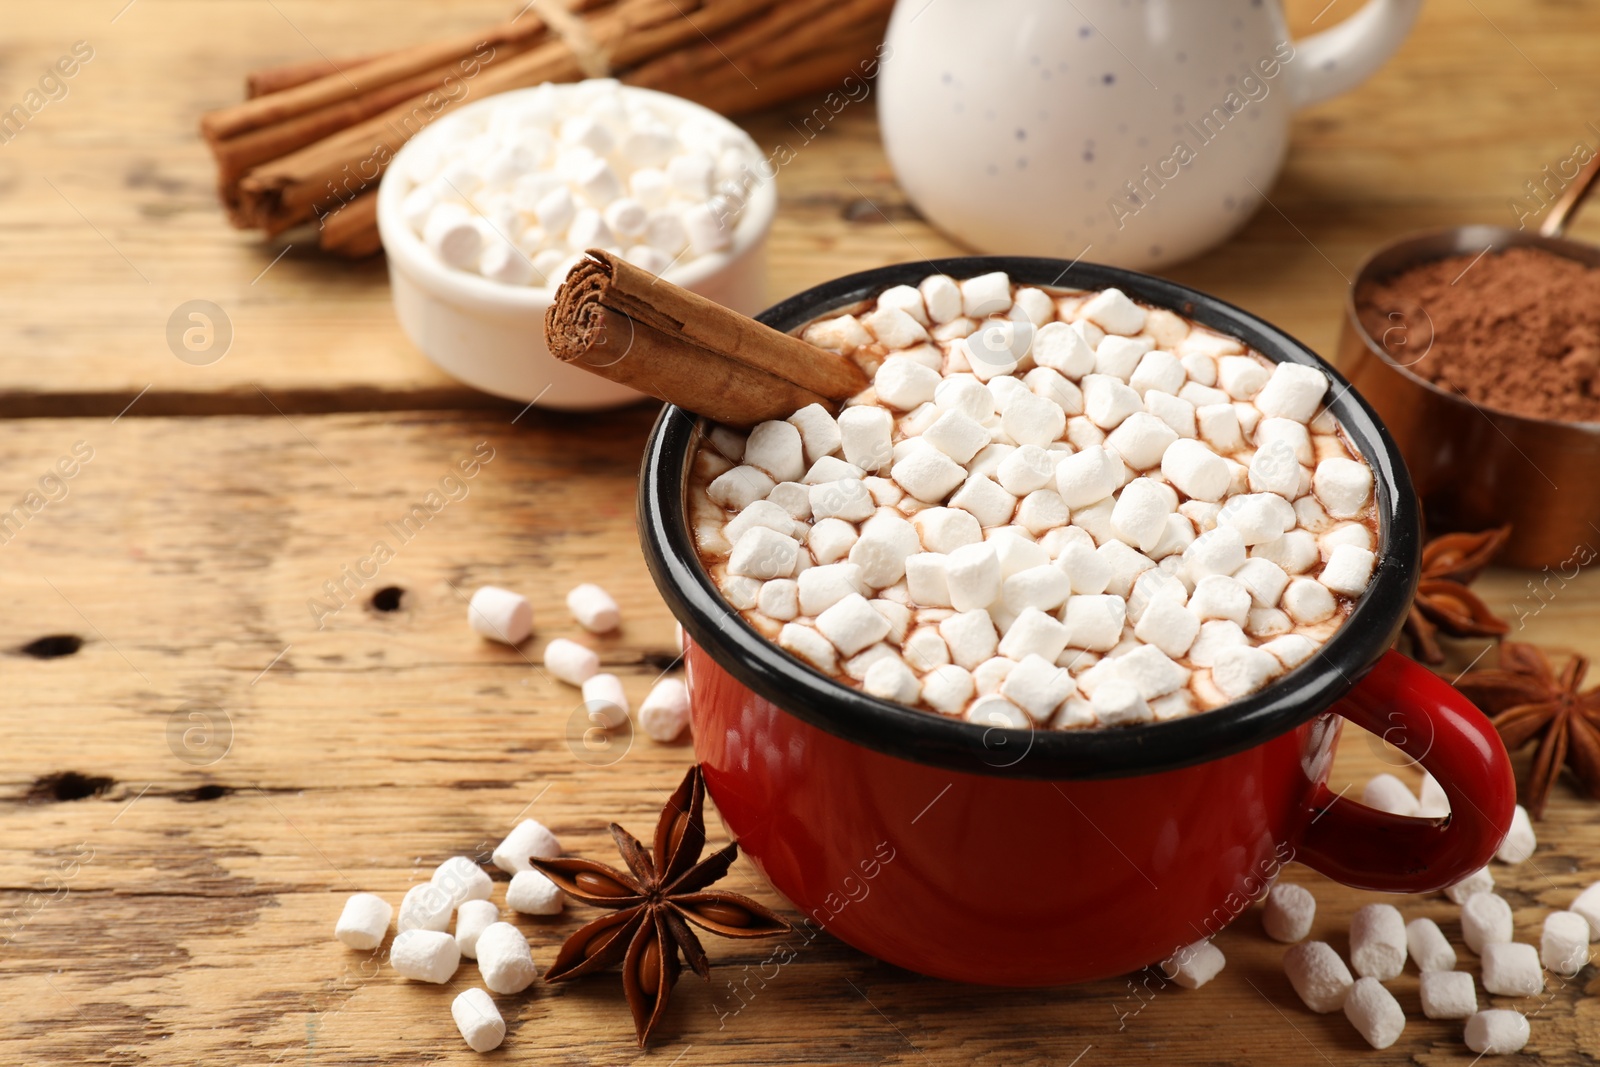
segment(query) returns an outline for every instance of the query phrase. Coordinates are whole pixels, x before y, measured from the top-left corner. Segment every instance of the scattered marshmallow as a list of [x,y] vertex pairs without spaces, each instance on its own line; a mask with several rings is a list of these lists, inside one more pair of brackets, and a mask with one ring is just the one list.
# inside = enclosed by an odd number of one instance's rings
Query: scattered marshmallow
[[1366,978],[1388,980],[1399,976],[1406,962],[1408,939],[1404,921],[1398,909],[1388,904],[1370,904],[1358,909],[1352,917],[1350,928],[1350,960],[1355,973]]
[[1487,992],[1509,996],[1531,996],[1543,991],[1544,982],[1539,951],[1531,944],[1504,941],[1484,945],[1480,954],[1482,983]]
[[1571,977],[1586,965],[1590,957],[1590,929],[1587,921],[1583,916],[1571,911],[1550,912],[1544,920],[1541,939],[1540,958],[1545,968],[1562,977]]
[[476,863],[467,857],[457,856],[446,860],[437,867],[431,877],[431,883],[450,896],[452,906],[457,907],[467,900],[488,900],[492,893],[493,883],[488,874]]
[[1397,815],[1416,816],[1419,811],[1418,799],[1405,784],[1392,774],[1382,773],[1367,781],[1362,794],[1362,803],[1369,807]]
[[488,1052],[500,1046],[506,1036],[506,1025],[498,1009],[487,992],[477,988],[470,988],[457,995],[452,1002],[451,1013],[461,1035],[471,1049],[476,1052]]
[[602,728],[609,729],[620,726],[628,720],[630,706],[620,679],[613,674],[604,673],[591,676],[581,686],[584,705],[590,719]]
[[1397,1000],[1375,977],[1362,977],[1355,982],[1347,995],[1343,1007],[1346,1017],[1368,1043],[1375,1049],[1388,1048],[1396,1042],[1405,1028],[1405,1016]]
[[[1447,897],[1455,903],[1463,905],[1475,894],[1492,890],[1495,883],[1493,877],[1488,868],[1481,868],[1461,881],[1449,887],[1444,891]],[[1596,903],[1600,903],[1599,897]]]
[[1596,882],[1587,887],[1569,906],[1569,910],[1582,916],[1589,922],[1591,930],[1590,941],[1600,940],[1600,882]]
[[1268,893],[1262,913],[1263,928],[1269,937],[1284,943],[1300,942],[1309,935],[1314,920],[1316,908],[1315,898],[1307,888],[1297,884],[1278,882]]
[[1528,1019],[1521,1012],[1497,1009],[1474,1013],[1467,1021],[1464,1032],[1464,1041],[1470,1050],[1482,1054],[1508,1054],[1520,1051],[1525,1046],[1530,1034]]
[[1513,916],[1509,903],[1503,898],[1491,892],[1479,892],[1470,897],[1462,907],[1461,918],[1463,938],[1469,948],[1481,957],[1486,947],[1491,944],[1511,942],[1513,932]]
[[460,952],[454,936],[441,931],[414,928],[401,930],[395,937],[390,949],[390,964],[402,978],[438,984],[448,982],[456,972],[460,961]]
[[1421,973],[1454,971],[1457,961],[1457,957],[1454,949],[1436,922],[1427,918],[1417,918],[1406,924],[1406,941],[1408,953]]
[[[355,893],[348,898],[336,923],[335,932],[337,939],[348,947],[360,950],[368,950],[378,947],[386,935],[394,910],[390,904],[377,895],[370,893]],[[1587,956],[1587,939],[1585,939],[1585,956]]]
[[544,650],[543,660],[546,670],[559,680],[573,686],[580,686],[599,671],[600,661],[597,653],[581,644],[564,638],[558,638],[551,641]]
[[476,959],[476,946],[479,935],[490,925],[500,920],[499,908],[490,900],[470,900],[461,904],[457,910],[454,936],[461,954],[464,958]]
[[514,646],[525,640],[532,633],[532,609],[527,599],[519,594],[495,586],[484,586],[475,591],[469,602],[468,621],[473,631],[488,639]]
[[397,928],[402,932],[410,930],[443,931],[448,929],[455,902],[449,893],[431,882],[413,885],[404,896],[400,907]]
[[512,909],[525,914],[544,915],[559,914],[563,908],[563,898],[557,886],[540,871],[531,869],[517,872],[512,878],[506,892],[506,905]]
[[1223,970],[1226,962],[1223,954],[1211,939],[1203,939],[1182,948],[1170,959],[1172,973],[1168,976],[1181,987],[1195,989],[1206,984]]
[[532,870],[529,858],[552,859],[561,856],[561,847],[555,835],[541,823],[532,819],[525,819],[516,826],[492,852],[492,862],[501,870],[514,875],[519,872]]
[[1424,1015],[1430,1019],[1464,1019],[1477,1012],[1476,988],[1472,975],[1468,972],[1442,969],[1422,972],[1419,985],[1421,1004]]
[[584,629],[597,634],[614,631],[620,624],[620,610],[611,595],[599,586],[591,583],[584,583],[575,587],[567,594],[566,601],[569,611]]
[[1518,864],[1524,862],[1533,855],[1537,844],[1535,835],[1527,810],[1520,804],[1515,807],[1513,818],[1507,835],[1496,853],[1496,859],[1508,864]]
[[1284,955],[1284,967],[1287,977],[1306,1006],[1315,1012],[1325,1014],[1341,1009],[1354,983],[1351,973],[1345,963],[1329,945],[1323,942],[1301,942],[1290,948]]
[[675,678],[664,678],[657,682],[641,704],[637,715],[641,728],[654,740],[665,743],[673,742],[681,735],[688,724],[690,708],[687,687],[682,680]]
[[[480,933],[476,944],[478,968],[485,985],[490,991],[501,994],[512,994],[521,992],[531,984],[538,974],[525,936],[514,926],[505,922],[492,923]],[[453,938],[449,944],[453,950],[455,945]]]

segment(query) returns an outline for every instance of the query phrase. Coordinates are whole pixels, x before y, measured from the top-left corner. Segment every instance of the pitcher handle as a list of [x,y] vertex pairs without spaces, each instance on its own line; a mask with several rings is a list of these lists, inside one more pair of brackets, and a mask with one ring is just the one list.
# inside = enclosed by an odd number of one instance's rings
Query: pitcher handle
[[1366,5],[1336,26],[1294,42],[1294,58],[1288,65],[1291,75],[1292,100],[1297,109],[1320,103],[1356,87],[1377,71],[1403,43],[1422,5],[1422,0],[1370,0]]

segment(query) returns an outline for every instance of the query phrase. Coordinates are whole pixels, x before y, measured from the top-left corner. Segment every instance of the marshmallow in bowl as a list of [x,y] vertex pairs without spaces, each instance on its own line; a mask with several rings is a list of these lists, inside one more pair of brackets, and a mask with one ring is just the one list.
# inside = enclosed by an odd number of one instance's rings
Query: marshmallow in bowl
[[531,92],[511,94],[494,106],[450,117],[421,151],[410,153],[406,172],[385,179],[408,183],[400,212],[440,264],[510,286],[554,289],[587,248],[602,247],[655,274],[731,248],[734,230],[752,186],[771,174],[754,142],[734,125],[698,116],[683,118],[662,94],[626,87],[610,78],[567,84],[548,83]]
[[1202,712],[1248,696],[1310,660],[1347,617],[1378,569],[1373,473],[1326,410],[1330,380],[1316,367],[1272,363],[1240,342],[1119,292],[1046,292],[993,272],[964,280],[935,275],[807,325],[804,339],[857,361],[873,382],[834,415],[817,404],[741,433],[714,427],[696,460],[689,501],[701,557],[729,604],[766,637],[804,663],[874,696],[969,721],[1066,729],[1151,722]]

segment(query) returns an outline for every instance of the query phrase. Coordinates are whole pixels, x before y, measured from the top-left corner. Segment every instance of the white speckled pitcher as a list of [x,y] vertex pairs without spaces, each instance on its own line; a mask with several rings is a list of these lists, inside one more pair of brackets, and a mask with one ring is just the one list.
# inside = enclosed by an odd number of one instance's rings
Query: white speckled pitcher
[[887,54],[880,77],[880,121],[889,158],[902,185],[924,216],[954,237],[984,252],[1046,255],[1146,269],[1186,259],[1224,240],[1246,221],[1268,193],[1286,154],[1291,113],[1351,89],[1371,75],[1403,41],[1423,0],[1372,0],[1340,24],[1303,40],[1291,41],[1277,0],[899,0],[890,23]]

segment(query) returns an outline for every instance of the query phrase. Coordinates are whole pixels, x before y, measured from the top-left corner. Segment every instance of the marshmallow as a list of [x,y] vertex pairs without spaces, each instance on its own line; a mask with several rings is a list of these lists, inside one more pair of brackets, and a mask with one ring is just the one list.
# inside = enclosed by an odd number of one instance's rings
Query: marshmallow
[[1271,372],[1252,356],[1224,356],[1217,360],[1217,385],[1237,401],[1248,400],[1255,396],[1271,377]]
[[989,431],[975,419],[960,409],[950,409],[943,412],[921,435],[922,439],[959,464],[966,464],[982,449],[991,443]]
[[431,883],[449,895],[453,908],[468,900],[488,900],[492,893],[493,883],[489,876],[477,863],[466,857],[456,856],[446,860],[436,868],[431,877]]
[[1481,954],[1481,974],[1483,986],[1487,992],[1507,996],[1530,996],[1543,992],[1544,982],[1539,953],[1533,945],[1506,941],[1484,945]]
[[1211,502],[1221,500],[1228,487],[1230,478],[1226,462],[1207,446],[1197,441],[1176,439],[1163,453],[1160,468],[1163,475],[1178,489],[1192,499]]
[[1107,435],[1106,446],[1114,450],[1133,470],[1144,471],[1157,467],[1161,462],[1167,448],[1178,440],[1178,435],[1165,423],[1155,416],[1143,411],[1138,411],[1131,414]]
[[795,623],[787,623],[780,630],[777,642],[779,646],[824,673],[833,673],[837,666],[837,655],[831,643],[816,630],[808,626]]
[[905,660],[916,669],[925,672],[950,662],[949,652],[944,640],[935,627],[923,625],[919,627],[908,636],[903,643],[903,649]]
[[1296,578],[1287,583],[1281,598],[1281,602],[1285,611],[1297,624],[1315,624],[1330,618],[1337,609],[1337,603],[1328,588],[1315,580],[1304,578]]
[[1060,438],[1065,429],[1067,416],[1061,405],[1054,400],[1028,391],[1015,391],[1002,404],[1002,429],[1019,445],[1044,446]]
[[1243,626],[1247,620],[1252,603],[1251,593],[1243,583],[1224,575],[1211,574],[1200,578],[1196,583],[1188,605],[1199,620],[1224,620]]
[[1520,804],[1515,807],[1513,818],[1506,837],[1496,852],[1496,859],[1508,864],[1519,864],[1531,857],[1536,848],[1536,839],[1527,810]]
[[1066,604],[1063,618],[1066,631],[1066,643],[1072,647],[1098,651],[1107,651],[1114,647],[1120,638],[1125,620],[1126,606],[1122,597],[1107,594],[1093,595],[1084,594],[1071,597]]
[[[1191,944],[1181,949],[1168,961],[1171,965],[1169,977],[1182,988],[1195,989],[1201,987],[1222,971],[1226,962],[1222,953],[1211,940],[1205,939]],[[1167,973],[1168,967],[1162,964],[1163,973]]]
[[573,588],[567,595],[566,602],[570,613],[581,626],[593,633],[605,633],[615,630],[620,624],[620,611],[614,599],[600,586],[590,583],[583,583]]
[[491,924],[480,933],[476,946],[478,968],[484,984],[490,991],[504,995],[523,992],[538,975],[526,938],[516,927],[502,921]]
[[478,936],[490,925],[499,920],[499,909],[490,900],[470,900],[462,903],[457,910],[454,936],[461,954],[465,958],[476,959],[476,945]]
[[861,526],[861,535],[850,548],[850,562],[860,567],[862,580],[875,589],[883,589],[905,577],[907,556],[920,550],[922,546],[917,540],[916,527],[895,515],[880,511]]
[[768,618],[784,622],[791,621],[799,615],[798,583],[792,579],[776,579],[762,583],[756,599],[756,608]]
[[1056,486],[1059,495],[1070,509],[1084,508],[1110,497],[1122,484],[1123,471],[1121,459],[1117,454],[1103,447],[1095,446],[1071,455],[1056,466]]
[[970,705],[965,716],[968,722],[993,728],[1016,729],[1027,729],[1031,724],[1025,712],[1005,698],[996,694],[982,695]]
[[1146,700],[1132,683],[1117,679],[1111,679],[1098,686],[1089,700],[1092,708],[1102,725],[1116,725],[1152,720],[1154,715]]
[[812,463],[839,450],[842,444],[842,438],[838,422],[820,404],[811,404],[799,410],[787,420],[800,434],[805,462]]
[[914,704],[920,695],[921,685],[916,674],[899,658],[892,654],[878,660],[869,667],[862,680],[862,688],[868,694],[882,699],[907,704]]
[[960,508],[972,514],[983,527],[1004,526],[1012,517],[1016,508],[1016,499],[986,475],[975,474],[966,478],[961,487],[949,499],[950,506]]
[[1475,984],[1471,974],[1467,972],[1443,969],[1423,972],[1419,984],[1421,1005],[1424,1015],[1430,1019],[1455,1019],[1466,1018],[1477,1011],[1477,1001]]
[[1033,338],[1030,352],[1037,366],[1051,369],[1069,378],[1078,379],[1094,370],[1096,363],[1096,354],[1079,332],[1064,322],[1053,322],[1040,327]]
[[1014,613],[1030,607],[1047,612],[1055,610],[1065,603],[1071,591],[1071,582],[1061,569],[1050,565],[1041,565],[1020,571],[1003,580],[1001,598],[1006,608]]
[[1259,493],[1272,493],[1287,498],[1295,497],[1300,486],[1301,469],[1292,447],[1280,439],[1257,449],[1249,461],[1248,472],[1248,481],[1251,491]]
[[1407,786],[1392,774],[1382,773],[1368,780],[1363,790],[1362,803],[1369,807],[1397,815],[1417,816],[1419,808],[1418,801]]
[[1300,942],[1309,934],[1315,916],[1316,902],[1311,892],[1301,885],[1279,882],[1268,893],[1262,913],[1263,928],[1269,937],[1284,943]]
[[451,1009],[452,1017],[468,1046],[475,1052],[488,1052],[500,1046],[506,1034],[506,1025],[492,998],[482,989],[470,988],[457,995],[452,1002]]
[[799,479],[806,469],[801,433],[791,422],[773,420],[758,424],[747,437],[743,458],[743,463],[762,469],[776,482],[793,481]]
[[690,708],[688,691],[683,681],[676,678],[665,678],[656,682],[640,706],[638,714],[639,723],[644,732],[654,740],[664,743],[675,741],[683,732],[689,721]]
[[872,342],[874,338],[854,316],[846,314],[830,319],[813,322],[802,331],[802,339],[813,345],[836,352],[845,353]]
[[1034,608],[1027,608],[1021,611],[998,645],[1000,654],[1014,660],[1020,661],[1029,655],[1036,655],[1053,664],[1066,646],[1069,632],[1068,628],[1051,616]]
[[559,680],[570,685],[579,686],[598,672],[600,663],[598,655],[593,651],[578,643],[564,638],[558,638],[551,641],[544,650],[543,661],[546,670]]
[[1196,667],[1215,667],[1216,657],[1226,648],[1249,645],[1249,641],[1238,623],[1224,620],[1214,620],[1202,623],[1199,634],[1188,652],[1189,661]]
[[1240,451],[1244,446],[1244,438],[1238,414],[1230,402],[1197,406],[1196,414],[1197,430],[1200,437],[1219,454],[1226,455]]
[[1293,507],[1281,497],[1270,493],[1252,493],[1231,496],[1217,514],[1217,524],[1237,530],[1247,546],[1275,540],[1294,527],[1296,519]]
[[1529,1038],[1530,1030],[1527,1018],[1521,1012],[1497,1009],[1478,1012],[1468,1018],[1464,1031],[1464,1042],[1471,1051],[1483,1054],[1508,1054],[1521,1051]]
[[558,840],[544,825],[533,819],[525,819],[514,828],[493,851],[491,858],[496,867],[510,874],[531,870],[528,858],[551,859],[561,856],[561,848]]
[[1582,916],[1589,922],[1591,929],[1591,941],[1600,939],[1600,882],[1596,882],[1585,889],[1569,907],[1569,910]]
[[967,472],[958,464],[931,446],[917,443],[921,446],[910,451],[896,461],[891,468],[891,477],[912,496],[926,503],[937,503],[942,501],[967,480]]
[[[884,361],[874,377],[874,386],[879,400],[903,411],[908,411],[923,403],[932,401],[941,377],[938,372],[903,356],[892,356]],[[909,316],[901,315],[909,322]]]
[[976,690],[972,674],[962,667],[952,664],[946,664],[935,668],[927,673],[922,680],[922,699],[937,711],[949,715],[957,714],[967,705]]
[[917,287],[932,322],[938,324],[947,323],[959,317],[962,313],[962,291],[953,278],[943,275],[933,275],[924,279]]
[[1185,383],[1186,375],[1181,362],[1172,353],[1158,350],[1145,352],[1129,379],[1130,386],[1144,398],[1149,391],[1170,395],[1177,394]]
[[1012,304],[1010,281],[1005,272],[992,272],[961,281],[959,287],[962,303],[962,314],[980,320],[986,316],[1003,314]]
[[1376,562],[1375,554],[1368,550],[1349,545],[1339,545],[1334,550],[1318,579],[1333,592],[1355,597],[1363,593],[1371,579]]
[[752,466],[740,465],[729,470],[715,478],[708,486],[707,495],[715,504],[731,510],[740,510],[765,498],[777,485],[766,473]]
[[[864,324],[886,348],[892,350],[905,349],[917,343],[928,340],[928,334],[916,318],[903,309],[883,305],[880,299],[879,309],[865,317]],[[934,378],[937,383],[938,375],[935,369]],[[920,297],[918,303],[920,310]]]
[[947,588],[952,607],[961,612],[990,607],[1000,596],[1001,568],[995,546],[987,542],[960,546],[948,554],[944,567]]
[[1302,942],[1290,948],[1284,955],[1283,962],[1286,975],[1304,1003],[1314,1012],[1325,1014],[1341,1009],[1354,983],[1348,967],[1333,949],[1324,942]]
[[1246,558],[1246,548],[1243,537],[1236,529],[1220,526],[1199,536],[1183,553],[1184,566],[1190,577],[1197,581],[1208,575],[1230,576],[1242,566]]
[[1419,816],[1432,818],[1447,815],[1451,810],[1449,800],[1442,787],[1430,773],[1424,772],[1419,792]]
[[1513,930],[1513,919],[1510,906],[1503,898],[1491,892],[1479,892],[1470,897],[1462,907],[1461,918],[1463,938],[1469,948],[1480,956],[1484,956],[1484,949],[1491,944],[1511,942]]
[[1184,655],[1192,645],[1200,630],[1201,620],[1195,613],[1183,605],[1169,600],[1157,600],[1144,610],[1135,629],[1135,635],[1142,641],[1158,649],[1168,656],[1176,658]]
[[400,907],[397,928],[402,932],[410,930],[442,931],[448,929],[455,902],[449,893],[431,882],[413,885],[404,896]]
[[859,593],[850,593],[816,617],[816,627],[843,655],[850,656],[883,639],[889,633],[889,622]]
[[439,984],[448,982],[459,966],[460,952],[454,937],[445,932],[423,929],[404,929],[396,935],[390,949],[389,959],[392,967],[402,978]]
[[[1482,868],[1444,890],[1447,897],[1455,903],[1463,905],[1475,894],[1492,890],[1495,883],[1493,877],[1488,868]],[[1575,905],[1573,910],[1578,910]]]
[[1313,491],[1329,515],[1338,518],[1354,518],[1365,509],[1371,497],[1373,486],[1372,472],[1366,464],[1345,458],[1331,457],[1321,461],[1317,466],[1313,478]]
[[1108,288],[1094,295],[1079,308],[1079,316],[1092,322],[1110,334],[1131,336],[1140,332],[1146,320],[1147,312],[1118,289]]
[[1054,662],[1035,654],[1027,654],[1007,675],[1000,688],[1000,694],[1024,710],[1034,722],[1043,723],[1048,721],[1062,702],[1075,693],[1077,688],[1069,673],[1065,669],[1055,666]]
[[[385,937],[393,912],[392,906],[373,893],[355,893],[348,898],[336,923],[335,932],[337,939],[348,947],[360,950],[368,950],[378,947]],[[1585,937],[1585,958],[1587,955],[1587,941]]]
[[1142,411],[1142,401],[1138,394],[1123,382],[1113,376],[1098,374],[1091,374],[1084,376],[1081,383],[1085,415],[1091,423],[1102,430],[1109,431],[1118,427],[1126,418]]
[[446,202],[437,204],[428,215],[422,234],[423,241],[431,253],[447,266],[462,270],[476,269],[484,244],[484,230],[479,220],[465,207],[458,203]]
[[865,473],[861,468],[832,456],[825,456],[816,460],[805,472],[799,483],[807,487],[807,501],[805,510],[809,516],[811,509],[809,495],[811,486],[844,480],[861,479]]
[[1587,964],[1590,958],[1590,930],[1587,920],[1581,915],[1570,911],[1550,912],[1543,921],[1540,951],[1540,958],[1545,968],[1562,977],[1572,977]]
[[1212,680],[1228,699],[1238,699],[1256,691],[1284,670],[1272,653],[1253,647],[1230,647],[1217,652],[1215,664],[1212,668]]
[[[1151,343],[1145,339],[1108,336],[1097,345],[1095,351],[1095,373],[1110,376],[1131,384],[1130,379],[1143,356],[1150,351]],[[1135,389],[1141,396],[1144,390]]]
[[1456,964],[1456,953],[1436,923],[1432,919],[1418,918],[1406,924],[1406,942],[1409,955],[1416,963],[1419,971],[1424,974],[1437,971],[1453,971]]
[[877,298],[878,309],[893,309],[908,314],[919,326],[928,326],[930,322],[923,296],[918,289],[908,285],[897,285],[883,291]]
[[852,478],[847,478],[812,485],[809,490],[809,504],[813,519],[819,521],[834,517],[849,522],[858,522],[870,517],[876,512],[876,505],[863,480]]
[[532,610],[526,598],[514,592],[493,586],[484,586],[475,591],[469,603],[468,622],[473,631],[486,638],[514,646],[526,639],[532,633]]
[[1322,372],[1313,367],[1290,363],[1278,363],[1254,397],[1254,403],[1264,416],[1288,418],[1302,423],[1308,423],[1315,413],[1327,388],[1328,380]]
[[749,577],[761,580],[792,576],[800,550],[799,543],[793,538],[766,527],[754,527],[741,537],[729,555],[728,572],[732,575]]
[[1388,1048],[1398,1039],[1405,1027],[1404,1013],[1394,996],[1374,977],[1362,977],[1355,982],[1346,998],[1343,1008],[1346,1017],[1369,1044],[1376,1049]]
[[1165,531],[1167,518],[1174,513],[1177,505],[1176,495],[1169,486],[1148,478],[1138,478],[1127,484],[1116,499],[1111,518],[1112,528],[1122,540],[1147,552],[1154,548]]
[[866,406],[847,407],[837,419],[841,438],[841,448],[847,461],[865,471],[880,470],[889,465],[892,455],[891,435],[893,427],[893,419],[889,412],[881,408]]
[[1350,962],[1356,974],[1380,980],[1386,980],[1398,977],[1404,968],[1408,944],[1405,923],[1398,909],[1386,904],[1371,904],[1358,909],[1352,917],[1350,928]]

